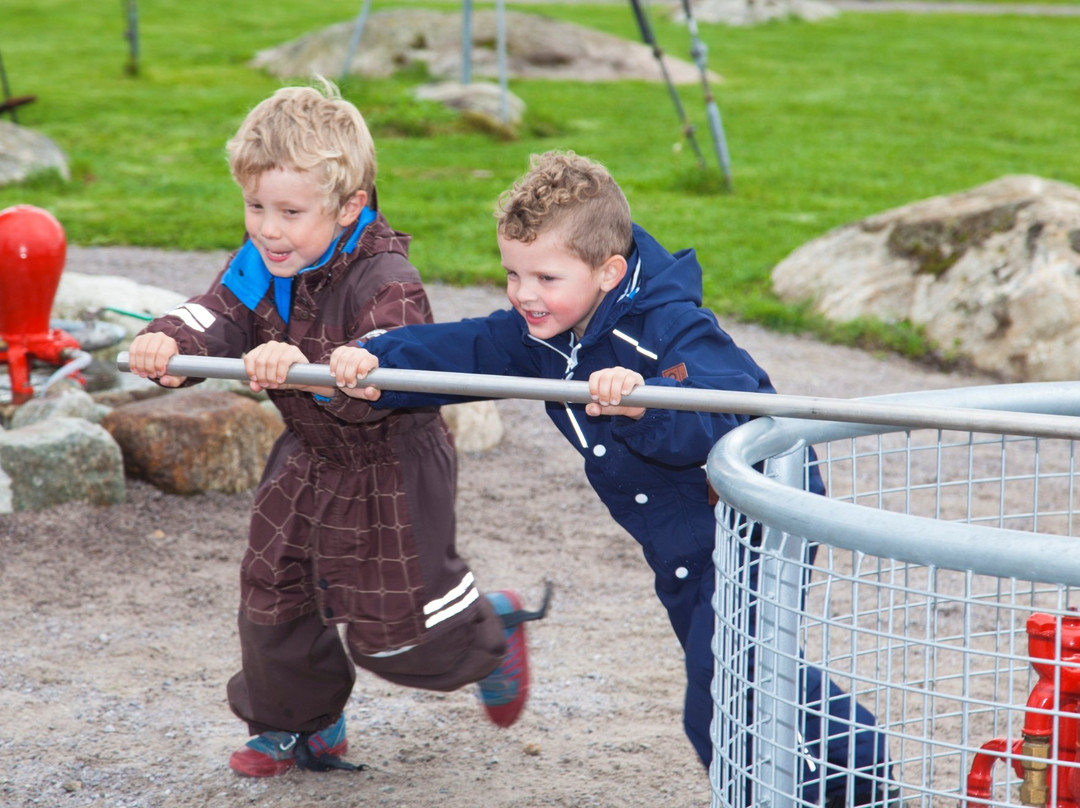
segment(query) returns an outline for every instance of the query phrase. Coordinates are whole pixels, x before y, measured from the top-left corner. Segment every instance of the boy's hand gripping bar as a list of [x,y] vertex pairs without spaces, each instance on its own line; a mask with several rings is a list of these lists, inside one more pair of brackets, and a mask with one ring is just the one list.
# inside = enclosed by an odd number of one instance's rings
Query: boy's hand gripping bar
[[[648,386],[638,387],[622,398],[621,406],[781,417],[878,425],[1080,440],[1080,416],[892,403],[862,399],[842,399],[680,387]],[[586,381],[548,379],[386,368],[377,368],[357,385],[387,390],[481,399],[514,398],[587,404],[593,402]],[[176,355],[169,361],[167,368],[169,375],[202,378],[216,378],[249,381],[241,359]],[[288,384],[337,387],[326,364],[294,364],[284,381]],[[127,351],[117,356],[118,370],[130,371]]]

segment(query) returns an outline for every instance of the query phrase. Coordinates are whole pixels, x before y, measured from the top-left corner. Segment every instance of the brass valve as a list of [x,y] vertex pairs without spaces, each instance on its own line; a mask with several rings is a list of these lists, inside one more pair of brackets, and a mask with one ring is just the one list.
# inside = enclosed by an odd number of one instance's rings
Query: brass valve
[[1048,765],[1045,761],[1049,759],[1050,753],[1050,739],[1045,736],[1025,735],[1021,751],[1025,758],[1036,758],[1036,760],[1025,759],[1021,763],[1024,772],[1023,781],[1019,790],[1019,799],[1022,804],[1032,806],[1047,806],[1049,794],[1047,777]]

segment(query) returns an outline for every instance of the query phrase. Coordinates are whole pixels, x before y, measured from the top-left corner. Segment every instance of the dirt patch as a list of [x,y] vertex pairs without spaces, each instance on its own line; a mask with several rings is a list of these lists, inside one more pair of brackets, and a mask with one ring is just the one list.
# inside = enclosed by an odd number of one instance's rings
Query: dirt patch
[[[585,481],[577,455],[549,423],[539,402],[499,401],[507,435],[498,450],[460,456],[459,545],[485,589],[516,587],[531,605],[538,604],[546,578],[555,584],[550,618],[530,627],[533,685],[528,709],[518,724],[504,731],[486,722],[471,689],[442,695],[399,689],[361,672],[346,711],[351,747],[346,759],[370,766],[364,772],[294,773],[268,781],[238,778],[227,767],[228,754],[247,739],[243,725],[227,708],[224,685],[240,663],[235,630],[239,563],[245,544],[250,493],[179,497],[129,480],[126,503],[105,508],[72,503],[45,511],[0,517],[0,760],[0,804],[13,807],[236,808],[243,806],[409,806],[413,808],[569,806],[690,808],[709,804],[709,782],[681,729],[682,659],[636,543],[615,524]],[[728,323],[733,337],[765,367],[782,393],[843,397],[984,383],[987,378],[948,376],[893,358],[884,358]],[[67,261],[70,271],[127,276],[188,294],[201,290],[221,266],[222,255],[72,248]],[[500,291],[484,288],[454,289],[436,285],[429,290],[439,319],[485,314],[504,303]]]

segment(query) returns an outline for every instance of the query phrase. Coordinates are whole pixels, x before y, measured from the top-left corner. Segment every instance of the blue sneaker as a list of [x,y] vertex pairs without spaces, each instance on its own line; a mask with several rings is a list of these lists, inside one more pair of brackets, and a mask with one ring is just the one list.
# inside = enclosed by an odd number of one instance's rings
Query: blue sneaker
[[[509,625],[504,621],[507,650],[502,662],[493,672],[479,682],[479,694],[488,718],[499,727],[509,727],[517,720],[523,710],[528,695],[529,683],[529,673],[525,630],[523,622]],[[522,601],[514,591],[501,591],[486,594],[499,617],[522,611]]]
[[297,733],[282,731],[267,731],[253,738],[231,756],[229,766],[241,776],[256,777],[271,777],[283,774],[298,763],[304,768],[323,770],[330,768],[356,768],[337,760],[338,756],[344,754],[348,747],[344,714],[334,724],[316,733]]

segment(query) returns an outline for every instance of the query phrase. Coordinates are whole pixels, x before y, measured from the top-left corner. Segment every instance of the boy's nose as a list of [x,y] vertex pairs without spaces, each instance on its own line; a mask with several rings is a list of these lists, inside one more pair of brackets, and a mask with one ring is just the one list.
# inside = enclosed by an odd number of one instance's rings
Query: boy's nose
[[273,238],[280,235],[280,228],[273,216],[264,216],[260,223],[259,231],[262,236],[268,238]]
[[532,283],[526,282],[519,282],[515,291],[517,299],[521,302],[528,302],[535,301],[536,297],[536,288]]

